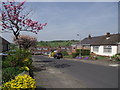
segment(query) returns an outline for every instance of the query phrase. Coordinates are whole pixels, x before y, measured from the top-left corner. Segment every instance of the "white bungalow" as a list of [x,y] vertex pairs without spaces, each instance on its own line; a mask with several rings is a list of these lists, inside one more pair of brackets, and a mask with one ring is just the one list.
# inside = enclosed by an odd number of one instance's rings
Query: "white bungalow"
[[77,47],[82,47],[84,49],[90,49],[91,51],[92,52],[98,55],[107,56],[112,56],[118,53],[120,53],[120,34],[119,33],[117,34],[112,34],[108,33],[105,35],[100,36],[92,37],[90,35],[86,38],[81,41],[82,42],[78,44]]

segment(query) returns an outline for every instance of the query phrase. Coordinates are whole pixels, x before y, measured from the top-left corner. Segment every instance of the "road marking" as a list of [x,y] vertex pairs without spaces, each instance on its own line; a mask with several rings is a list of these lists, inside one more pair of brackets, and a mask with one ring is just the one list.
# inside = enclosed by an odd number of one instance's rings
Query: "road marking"
[[116,67],[120,66],[119,64],[109,64],[109,66]]

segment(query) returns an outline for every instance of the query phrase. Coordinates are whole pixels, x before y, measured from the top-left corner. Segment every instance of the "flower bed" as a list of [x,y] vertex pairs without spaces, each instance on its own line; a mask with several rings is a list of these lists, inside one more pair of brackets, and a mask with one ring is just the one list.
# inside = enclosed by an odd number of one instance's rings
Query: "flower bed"
[[90,58],[88,57],[75,57],[75,59],[81,59],[88,60]]
[[21,90],[21,89],[25,89],[29,88],[34,89],[36,88],[35,83],[35,79],[34,79],[28,75],[26,74],[22,75],[18,75],[16,78],[15,76],[15,79],[10,80],[12,81],[6,82],[7,83],[3,84],[2,89],[6,89],[7,90],[12,89],[10,90],[14,89]]
[[[2,84],[3,84],[2,88],[8,90],[9,88],[35,88],[35,85],[32,85],[35,83],[34,79],[32,78],[33,76],[31,74],[32,68],[32,64],[31,53],[29,51],[21,49],[19,49],[14,52],[9,52],[9,55],[5,58],[6,59],[2,61],[2,67],[3,71],[2,76]],[[24,71],[26,71],[30,74],[29,75],[23,74],[25,75],[17,75],[19,74]],[[21,80],[21,81],[18,80],[22,79]],[[34,82],[32,82],[33,80]],[[13,89],[9,89],[11,90]],[[18,77],[15,77],[16,76]],[[28,80],[29,79],[31,80]]]

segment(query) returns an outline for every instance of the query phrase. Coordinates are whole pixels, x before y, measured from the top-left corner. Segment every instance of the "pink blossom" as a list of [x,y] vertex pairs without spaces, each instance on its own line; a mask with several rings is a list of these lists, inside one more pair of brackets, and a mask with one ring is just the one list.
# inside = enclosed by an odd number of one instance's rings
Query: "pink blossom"
[[14,10],[15,9],[11,7],[10,10]]
[[8,5],[6,7],[8,8],[12,5]]
[[5,9],[7,9],[7,5],[4,5]]
[[[6,3],[3,2],[3,6],[4,6],[5,11],[6,12],[2,11],[2,17],[3,25],[2,23],[3,29],[9,29],[10,27],[10,23],[9,22],[11,19],[13,22],[14,23],[18,22],[18,24],[16,25],[13,24],[12,26],[15,28],[21,27],[19,28],[23,29],[26,28],[28,26],[31,31],[32,32],[37,34],[37,32],[40,32],[38,31],[44,28],[42,27],[47,25],[47,23],[43,24],[40,24],[36,21],[30,20],[32,19],[27,19],[26,15],[25,15],[20,16],[22,15],[18,12],[21,12],[22,6],[25,2],[26,0],[25,1],[20,3],[21,4],[16,5],[18,4],[14,4],[14,2],[9,2],[9,1]],[[7,22],[8,20],[8,23],[5,22]]]
[[41,26],[46,26],[48,24],[46,23]]
[[25,2],[26,1],[22,2],[20,4],[21,7]]
[[2,2],[2,4],[5,4],[5,2]]
[[37,31],[38,30],[44,29],[42,27],[38,27]]
[[31,22],[34,24],[35,24],[39,23],[36,21]]

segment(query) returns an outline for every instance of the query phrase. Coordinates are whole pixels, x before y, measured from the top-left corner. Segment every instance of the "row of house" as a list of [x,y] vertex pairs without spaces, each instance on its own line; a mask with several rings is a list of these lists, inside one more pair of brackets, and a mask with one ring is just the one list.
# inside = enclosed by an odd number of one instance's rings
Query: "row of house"
[[112,56],[118,53],[120,53],[120,34],[118,33],[119,34],[114,34],[106,33],[106,34],[101,36],[91,37],[91,35],[90,35],[82,40],[80,40],[82,41],[73,46],[77,49],[81,49],[80,48],[84,49],[88,49],[92,52],[98,55],[107,56]]
[[71,54],[71,50],[72,50],[71,46],[69,47],[59,47],[61,46],[54,48],[52,48],[48,46],[38,46],[32,49],[32,53],[37,54],[43,54],[47,55],[52,51],[58,50],[59,51],[66,51],[70,54]]
[[[56,48],[46,47],[48,46],[44,47],[35,47],[32,51],[34,54],[39,53],[48,55],[52,50],[54,50],[67,51],[70,55],[73,51],[74,53],[76,49],[88,49],[92,52],[98,55],[107,56],[112,56],[118,53],[120,53],[120,34],[118,33],[119,34],[114,34],[106,33],[105,35],[92,37],[91,35],[90,35],[82,40],[78,43],[70,46],[71,47],[60,47],[60,46]],[[0,36],[0,50],[1,50],[0,52],[5,52],[5,51],[9,50],[9,45],[10,43],[6,40]]]

